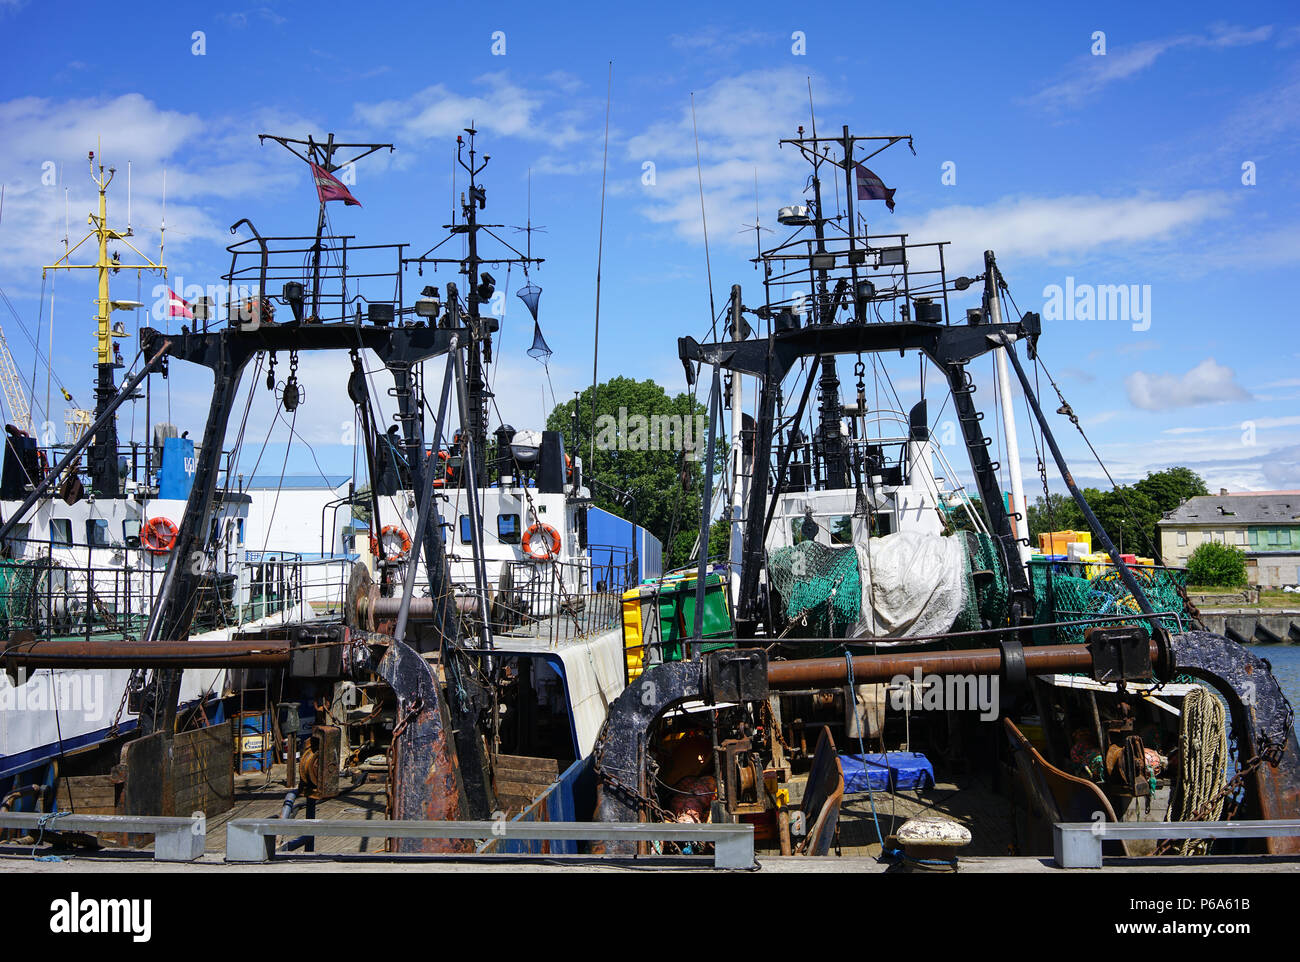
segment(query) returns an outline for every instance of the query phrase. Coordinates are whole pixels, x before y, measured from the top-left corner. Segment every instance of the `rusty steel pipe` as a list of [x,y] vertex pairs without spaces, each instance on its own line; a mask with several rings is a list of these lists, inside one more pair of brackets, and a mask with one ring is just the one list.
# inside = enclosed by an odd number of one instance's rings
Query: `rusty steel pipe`
[[218,667],[225,668],[284,668],[288,666],[290,647],[288,639],[264,639],[255,641],[197,640],[150,642],[114,640],[53,639],[10,642],[0,657],[0,666],[6,669],[81,668],[108,668],[129,667],[156,668]]
[[[927,674],[945,675],[956,674],[997,675],[1002,671],[1003,657],[1001,649],[976,649],[953,651],[917,652],[906,654],[861,655],[852,658],[854,680],[860,683],[888,681],[899,675],[910,675],[917,667]],[[846,684],[848,679],[846,660],[842,656],[769,662],[767,672],[769,686],[775,688],[803,687]],[[1091,671],[1093,663],[1091,653],[1084,644],[1027,647],[1023,649],[1026,671],[1032,675],[1062,672]],[[1156,664],[1159,657],[1159,646],[1153,641],[1150,647],[1151,663]]]
[[[401,598],[362,598],[358,600],[358,613],[379,618],[398,616],[401,605]],[[432,619],[436,614],[433,598],[412,598],[409,605],[408,617],[424,620]]]

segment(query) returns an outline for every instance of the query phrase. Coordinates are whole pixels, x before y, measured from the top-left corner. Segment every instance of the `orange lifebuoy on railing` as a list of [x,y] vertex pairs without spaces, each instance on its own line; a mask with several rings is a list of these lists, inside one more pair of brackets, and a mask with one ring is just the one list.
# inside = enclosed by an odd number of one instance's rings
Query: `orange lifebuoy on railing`
[[383,527],[380,532],[380,544],[389,535],[396,535],[400,539],[401,547],[399,552],[386,556],[386,560],[390,562],[398,561],[408,555],[412,546],[412,542],[408,533],[398,525],[390,524]]
[[[546,561],[558,555],[560,550],[560,536],[557,530],[549,525],[542,523],[535,523],[526,530],[523,536],[521,546],[526,556],[531,560]],[[539,541],[535,544],[533,540],[538,533],[545,534],[546,540]]]
[[153,554],[160,555],[168,553],[174,546],[178,532],[177,526],[170,519],[160,516],[149,519],[142,530],[141,543],[145,550]]

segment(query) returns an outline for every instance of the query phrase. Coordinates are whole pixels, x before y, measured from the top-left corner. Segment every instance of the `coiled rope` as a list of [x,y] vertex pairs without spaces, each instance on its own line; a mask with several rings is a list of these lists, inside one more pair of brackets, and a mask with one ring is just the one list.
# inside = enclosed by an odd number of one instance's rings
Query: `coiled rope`
[[[1216,821],[1223,810],[1228,748],[1225,707],[1223,703],[1204,687],[1196,686],[1188,693],[1183,702],[1179,734],[1179,747],[1182,761],[1180,778],[1170,805],[1170,820],[1187,821],[1199,816],[1199,820]],[[1211,844],[1210,839],[1186,839],[1178,849],[1181,855],[1207,855]]]

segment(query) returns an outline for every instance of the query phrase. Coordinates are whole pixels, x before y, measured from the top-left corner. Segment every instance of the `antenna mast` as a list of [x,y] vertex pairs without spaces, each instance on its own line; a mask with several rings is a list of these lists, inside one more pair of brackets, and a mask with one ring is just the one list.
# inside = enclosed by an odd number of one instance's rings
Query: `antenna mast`
[[[166,278],[167,270],[163,264],[154,262],[130,243],[131,229],[121,232],[109,228],[106,193],[116,171],[111,167],[106,171],[101,158],[98,163],[92,150],[88,155],[92,181],[96,184],[99,198],[98,212],[89,214],[90,232],[75,245],[68,246],[63,256],[55,264],[44,267],[42,272],[64,270],[93,270],[97,272],[98,290],[96,299],[97,351],[96,420],[108,411],[109,405],[117,393],[114,371],[122,366],[114,339],[128,336],[123,325],[110,325],[111,310],[132,309],[141,306],[132,301],[112,301],[109,289],[110,274],[121,270],[156,271]],[[118,466],[116,417],[108,417],[89,450],[89,466],[93,489],[97,495],[113,498],[120,497],[120,483]],[[74,264],[69,262],[70,254],[93,237],[97,243],[97,260],[91,264]],[[143,260],[142,264],[123,264],[116,252],[110,256],[108,246],[111,241],[123,243]]]
[[[480,305],[493,299],[496,281],[489,272],[479,270],[482,266],[539,265],[545,260],[519,251],[494,232],[505,225],[478,223],[478,213],[486,208],[486,188],[479,183],[478,176],[490,162],[490,155],[484,154],[480,163],[476,146],[476,128],[464,128],[469,140],[457,135],[457,163],[470,175],[468,193],[460,195],[463,223],[442,225],[449,234],[419,257],[403,258],[403,265],[416,264],[422,273],[423,264],[456,264],[468,287],[464,314],[460,314],[455,285],[449,282],[446,301],[450,326],[465,324],[469,331],[466,359],[466,379],[468,423],[463,426],[471,439],[475,463],[465,483],[482,486],[485,476],[489,391],[484,374],[484,365],[492,362],[492,336],[499,328],[499,320],[490,313],[485,317]],[[460,233],[467,237],[467,253],[464,259],[432,256],[446,242]],[[509,250],[513,256],[484,258],[479,251],[479,234],[482,230]]]
[[[318,167],[330,175],[337,170],[354,164],[361,159],[385,148],[394,151],[394,145],[370,143],[335,143],[334,133],[329,133],[325,142],[316,141],[310,134],[305,140],[270,134],[258,134],[260,144],[268,140],[275,141],[310,166]],[[326,218],[326,201],[321,198],[314,245],[312,251],[312,285],[311,290],[312,306],[310,320],[314,321],[319,318],[319,298],[321,258],[323,247],[322,241]],[[335,155],[339,150],[360,150],[349,159],[336,162]],[[262,297],[267,292],[259,292]]]

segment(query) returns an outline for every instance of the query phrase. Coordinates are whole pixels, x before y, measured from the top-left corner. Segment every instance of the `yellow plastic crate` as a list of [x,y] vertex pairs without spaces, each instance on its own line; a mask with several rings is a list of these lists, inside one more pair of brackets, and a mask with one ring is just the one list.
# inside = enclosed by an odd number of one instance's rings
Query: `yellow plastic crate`
[[1039,546],[1041,553],[1049,555],[1067,555],[1069,543],[1082,543],[1087,545],[1090,552],[1092,547],[1092,537],[1090,531],[1068,531],[1046,532],[1039,534]]

